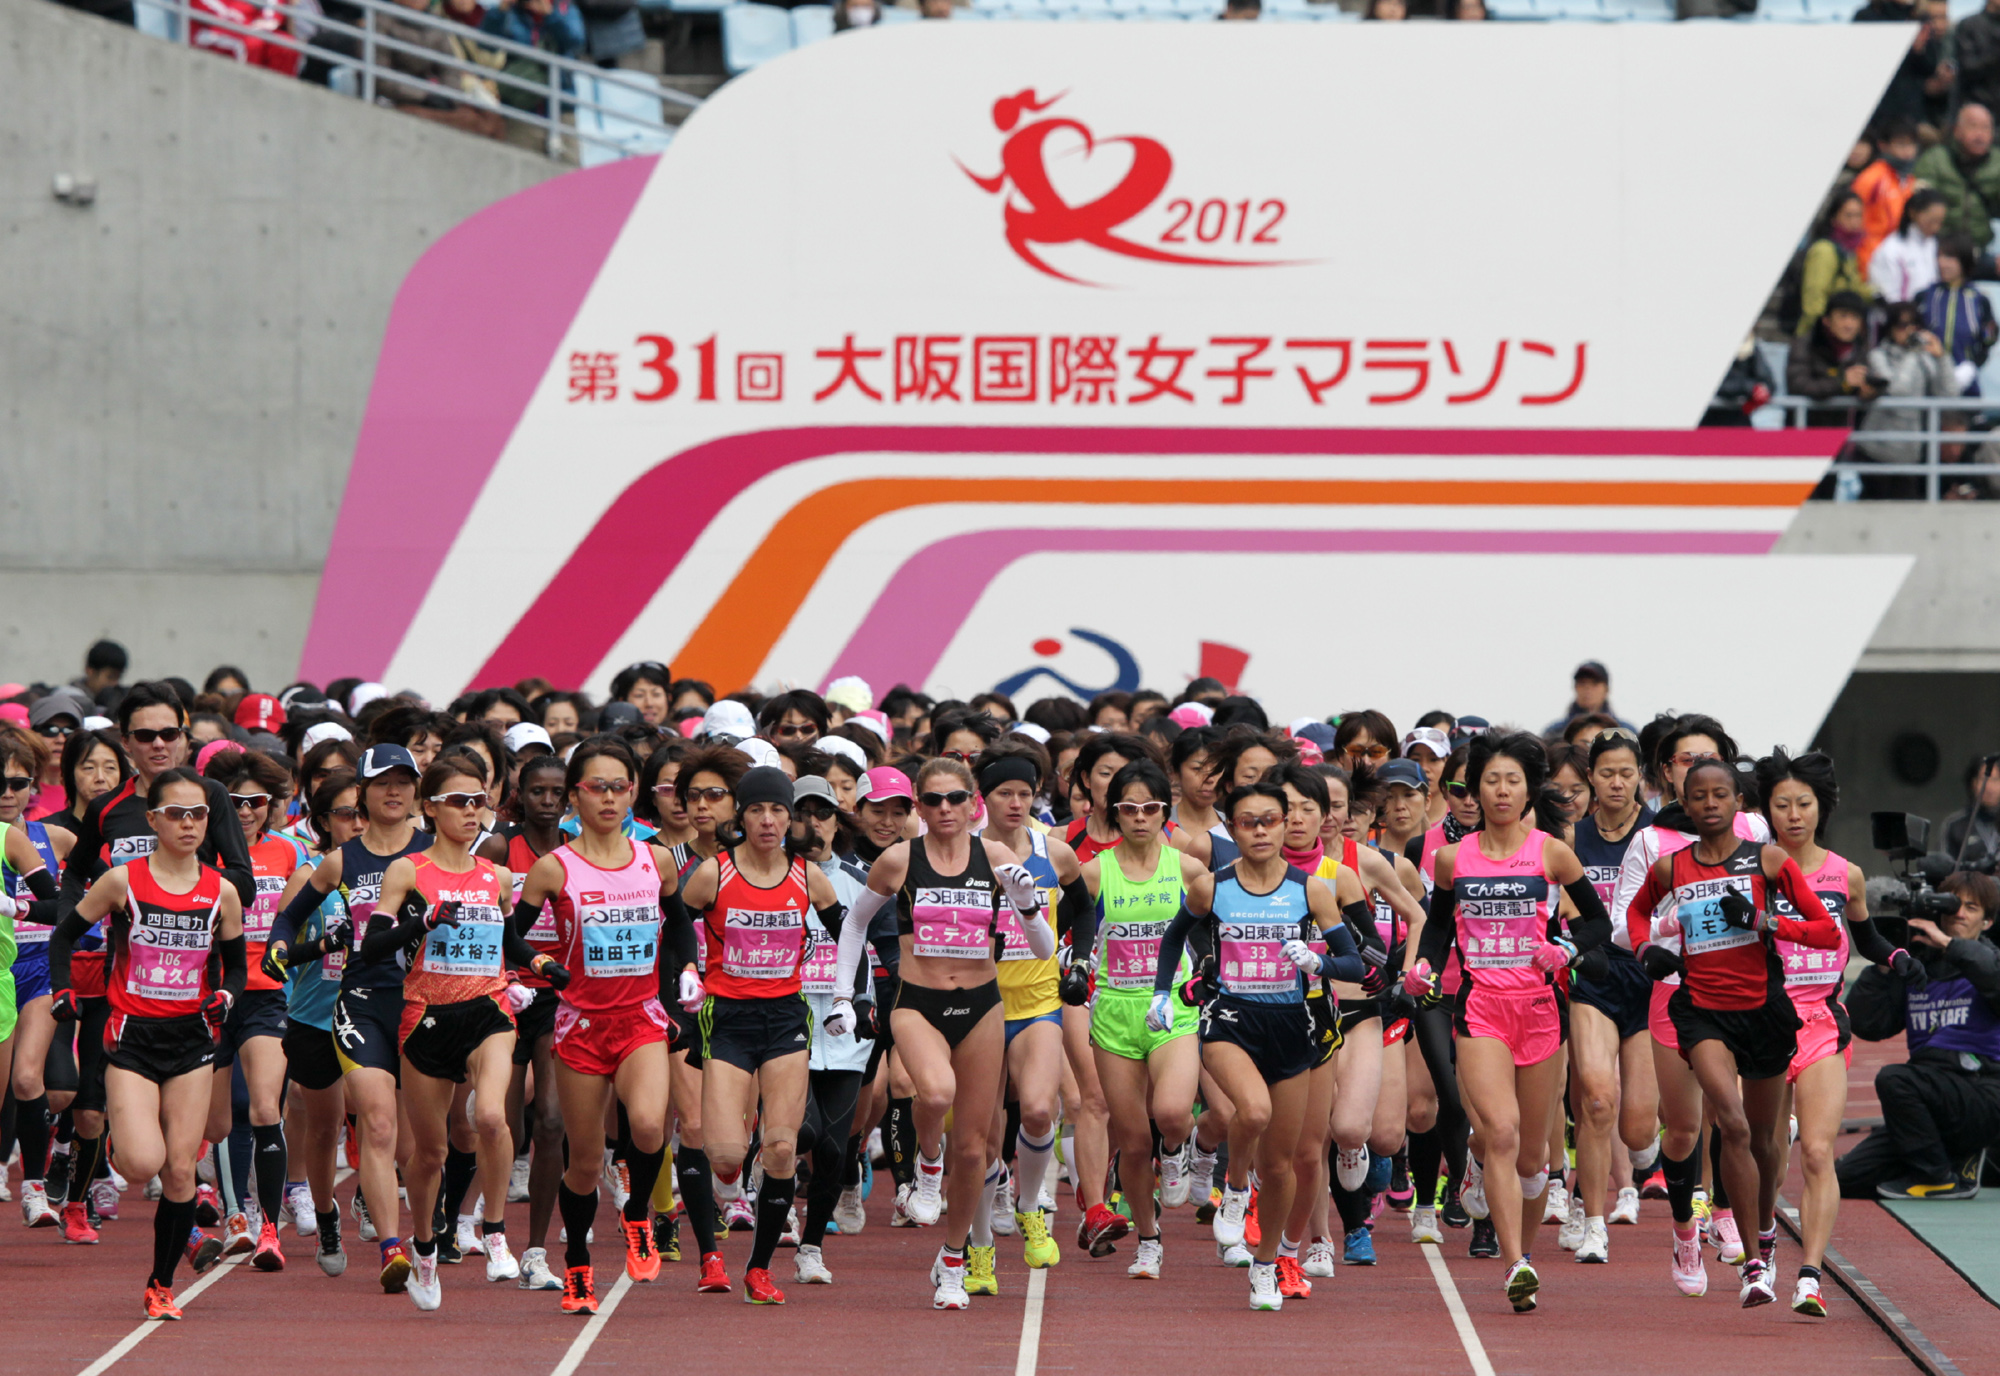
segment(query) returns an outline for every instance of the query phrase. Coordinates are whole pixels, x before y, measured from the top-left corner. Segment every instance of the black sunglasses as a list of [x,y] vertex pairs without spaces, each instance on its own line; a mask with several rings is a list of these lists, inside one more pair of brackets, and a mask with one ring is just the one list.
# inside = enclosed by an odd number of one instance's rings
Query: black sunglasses
[[6,776],[0,779],[0,786],[4,786],[4,792],[17,792],[28,791],[33,787],[34,781],[32,777],[24,776]]
[[948,792],[925,792],[919,795],[919,800],[925,807],[960,806],[973,797],[972,791],[957,788]]
[[177,727],[155,729],[147,728],[131,730],[126,733],[130,739],[142,744],[150,744],[156,741],[171,743],[179,740],[185,733],[185,728]]

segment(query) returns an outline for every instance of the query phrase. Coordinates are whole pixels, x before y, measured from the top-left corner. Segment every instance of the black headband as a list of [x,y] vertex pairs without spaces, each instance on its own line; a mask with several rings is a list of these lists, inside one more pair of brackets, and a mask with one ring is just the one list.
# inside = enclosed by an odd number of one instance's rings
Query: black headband
[[979,773],[979,787],[982,795],[989,794],[1004,782],[1017,781],[1022,782],[1034,788],[1039,785],[1040,771],[1030,758],[1020,755],[1012,755],[1002,757],[985,766]]

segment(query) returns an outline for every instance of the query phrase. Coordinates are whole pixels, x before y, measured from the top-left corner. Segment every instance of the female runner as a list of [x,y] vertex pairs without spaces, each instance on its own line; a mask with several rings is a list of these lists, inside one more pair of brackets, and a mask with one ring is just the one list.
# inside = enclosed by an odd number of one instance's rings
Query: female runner
[[757,1197],[754,1239],[744,1281],[745,1300],[757,1304],[783,1304],[784,1296],[769,1274],[770,1261],[787,1226],[796,1192],[796,1149],[809,1083],[811,1009],[801,993],[801,973],[809,907],[836,938],[844,916],[826,875],[792,851],[793,783],[781,769],[763,765],[746,771],[735,786],[735,834],[723,852],[699,865],[685,881],[685,902],[700,918],[707,954],[703,977],[708,996],[701,1007],[703,1114],[710,1161],[719,1176],[735,1179],[746,1165],[752,1119],[759,1123],[763,1179]]
[[[663,1004],[670,999],[686,1009],[699,1005],[701,991],[672,857],[662,847],[628,838],[625,826],[640,769],[628,749],[615,739],[597,735],[579,744],[568,762],[566,777],[571,808],[581,827],[576,838],[534,862],[513,917],[515,931],[535,931],[545,905],[553,905],[556,948],[563,958],[543,973],[562,996],[554,1022],[554,1055],[562,1122],[572,1150],[559,1189],[559,1207],[567,1235],[566,1271],[561,1307],[565,1313],[595,1314],[598,1306],[588,1244],[601,1174],[600,1142],[612,1094],[624,1105],[629,1125],[631,1187],[621,1207],[628,1276],[643,1283],[657,1278],[660,1262],[646,1214],[664,1160],[669,1092],[667,1044],[672,1026]],[[720,1254],[703,1256],[702,1290],[722,1271]],[[700,1158],[698,1147],[682,1153]]]
[[[897,906],[902,948],[897,1004],[890,1015],[895,1047],[913,1083],[918,1163],[906,1210],[919,1225],[935,1224],[940,1216],[944,1181],[944,1121],[948,1112],[966,1125],[985,1125],[1000,1089],[1005,1049],[995,957],[1001,903],[1011,903],[1020,916],[1023,936],[1037,960],[1054,956],[1055,936],[1043,913],[1041,890],[1011,850],[970,833],[977,788],[970,770],[960,761],[939,758],[924,764],[915,783],[926,834],[897,844],[877,860],[839,940],[838,989],[852,989],[874,914],[893,901]],[[965,1285],[965,1248],[977,1201],[984,1187],[985,1133],[972,1129],[953,1138],[948,1237],[932,1266],[934,1309],[965,1309],[969,1303]],[[837,995],[827,1029],[839,1035],[854,1030],[852,1003]]]
[[[145,855],[106,871],[62,918],[49,942],[54,1013],[59,1022],[74,1021],[79,1011],[71,979],[71,952],[76,939],[101,920],[108,926],[110,956],[105,989],[112,1011],[105,1033],[107,1116],[124,1174],[138,1181],[160,1174],[163,1194],[155,1214],[153,1258],[144,1301],[148,1319],[180,1319],[172,1288],[174,1273],[194,1225],[195,1160],[207,1114],[216,1035],[247,979],[241,899],[234,886],[198,857],[209,830],[209,795],[199,775],[184,767],[169,767],[153,776],[144,801],[157,844]],[[212,951],[220,958],[221,987],[209,987],[205,972]]]
[[[1544,752],[1538,740],[1528,735],[1487,733],[1470,746],[1467,774],[1476,783],[1483,822],[1480,832],[1436,852],[1436,894],[1423,952],[1432,969],[1443,965],[1447,943],[1455,938],[1467,979],[1456,1018],[1459,1071],[1493,1171],[1487,1173],[1484,1190],[1502,1258],[1508,1265],[1506,1293],[1517,1313],[1535,1308],[1539,1279],[1529,1255],[1548,1179],[1545,1128],[1561,1083],[1561,977],[1584,952],[1610,938],[1609,918],[1571,848],[1537,828],[1535,806],[1546,781]],[[1568,894],[1578,913],[1568,938],[1551,939],[1559,888]]]
[[[57,1029],[50,1012],[48,942],[53,926],[56,877],[75,837],[63,828],[24,819],[34,781],[41,777],[48,752],[40,738],[11,728],[0,732],[0,826],[6,827],[5,844],[0,847],[0,872],[4,872],[6,897],[13,901],[12,997],[0,1013],[14,1012],[11,1077],[23,1174],[21,1207],[27,1227],[58,1227],[59,1215],[48,1203],[44,1172],[48,1161],[51,1114],[67,1107],[74,1089],[61,1090],[62,1102],[56,1105],[44,1074]],[[116,779],[116,748],[97,742],[91,749],[110,757],[112,778]],[[91,1230],[79,1196],[78,1232]],[[73,1074],[74,1052],[61,1058]],[[65,777],[64,784],[73,800],[77,791]]]
[[[1682,976],[1667,1005],[1680,1053],[1692,1068],[1721,1138],[1720,1177],[1738,1206],[1754,1205],[1760,1234],[1768,1227],[1774,1237],[1786,1073],[1795,1057],[1801,1020],[1789,995],[1773,938],[1818,950],[1838,950],[1843,934],[1797,866],[1780,848],[1742,839],[1734,829],[1740,801],[1736,770],[1724,759],[1703,759],[1687,766],[1678,785],[1679,799],[1697,834],[1693,844],[1657,860],[1630,907],[1629,934],[1645,968],[1656,980],[1672,972]],[[1762,1255],[1743,1261],[1741,1303],[1746,1309],[1776,1299]],[[1694,1229],[1675,1209],[1675,1278],[1686,1293],[1698,1293],[1681,1274],[1691,1247],[1693,1273],[1702,1268]],[[1669,1181],[1691,1196],[1700,1162],[1693,1154],[1664,1163]],[[1668,924],[1679,931],[1681,955],[1655,944],[1654,934]],[[1671,917],[1647,919],[1662,898],[1673,899]],[[1782,894],[1800,918],[1779,916],[1772,900]]]

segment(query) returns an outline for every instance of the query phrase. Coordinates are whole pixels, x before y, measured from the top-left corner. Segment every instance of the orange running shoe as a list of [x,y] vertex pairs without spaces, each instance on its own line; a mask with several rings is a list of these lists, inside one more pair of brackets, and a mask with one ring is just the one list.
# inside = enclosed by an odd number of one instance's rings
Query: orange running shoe
[[150,1282],[143,1297],[148,1320],[180,1320],[184,1316],[175,1302],[175,1297],[170,1286]]
[[1280,1256],[1275,1260],[1279,1294],[1286,1299],[1302,1299],[1310,1297],[1312,1290],[1311,1282],[1305,1278],[1299,1258]]
[[785,1301],[784,1295],[774,1282],[769,1271],[763,1268],[752,1268],[745,1271],[744,1296],[746,1303],[758,1304],[782,1305]]
[[590,1265],[567,1267],[563,1293],[560,1305],[564,1313],[594,1315],[598,1310],[598,1302],[594,1293],[593,1270]]
[[636,1282],[649,1282],[657,1279],[662,1261],[654,1246],[651,1227],[649,1222],[625,1220],[622,1225],[627,1240],[626,1273]]
[[703,1254],[697,1288],[698,1293],[727,1293],[732,1288],[720,1251]]
[[1254,1250],[1258,1246],[1261,1239],[1261,1229],[1258,1216],[1259,1191],[1253,1186],[1245,1217],[1245,1226],[1244,1245]]

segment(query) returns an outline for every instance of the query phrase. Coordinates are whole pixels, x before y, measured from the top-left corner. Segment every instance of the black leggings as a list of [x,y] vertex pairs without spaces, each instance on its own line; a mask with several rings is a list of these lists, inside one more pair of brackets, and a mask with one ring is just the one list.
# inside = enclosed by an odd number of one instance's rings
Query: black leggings
[[809,1072],[809,1094],[798,1138],[798,1157],[811,1160],[811,1177],[807,1194],[807,1211],[800,1245],[819,1246],[846,1182],[844,1166],[864,1072],[857,1070],[813,1070]]
[[[1438,1157],[1432,1153],[1440,1150],[1449,1178],[1446,1199],[1455,1195],[1463,1180],[1468,1148],[1468,1127],[1457,1084],[1452,1029],[1453,1005],[1450,1000],[1431,1008],[1419,1008],[1412,1020],[1412,1030],[1434,1086],[1438,1105],[1434,1134],[1413,1135],[1409,1169],[1420,1199],[1428,1199],[1438,1174]],[[1435,1148],[1420,1138],[1432,1138]]]

